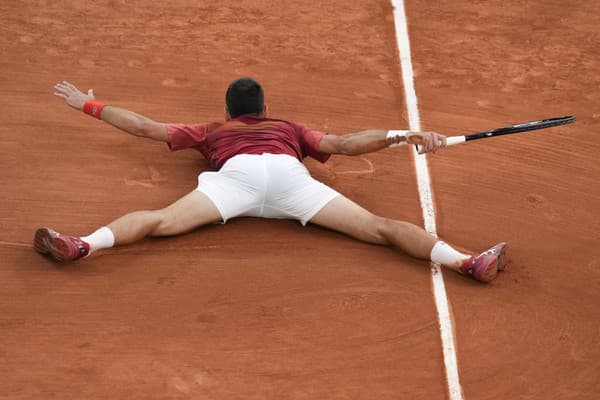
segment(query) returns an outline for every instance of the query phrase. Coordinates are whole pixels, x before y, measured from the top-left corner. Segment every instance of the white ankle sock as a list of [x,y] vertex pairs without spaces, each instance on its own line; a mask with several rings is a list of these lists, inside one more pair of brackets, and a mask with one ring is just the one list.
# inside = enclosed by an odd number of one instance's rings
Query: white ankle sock
[[463,261],[470,258],[470,256],[459,252],[444,242],[439,240],[433,247],[431,253],[430,259],[435,263],[447,266],[452,266],[456,267],[462,265]]
[[84,241],[90,245],[90,253],[96,250],[113,247],[115,240],[113,232],[107,227],[102,227],[97,230],[93,233],[80,239]]

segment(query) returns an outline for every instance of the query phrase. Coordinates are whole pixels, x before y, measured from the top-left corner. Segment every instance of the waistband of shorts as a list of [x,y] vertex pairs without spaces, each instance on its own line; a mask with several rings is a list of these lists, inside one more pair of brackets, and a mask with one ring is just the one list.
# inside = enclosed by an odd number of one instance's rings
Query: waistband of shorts
[[288,154],[261,153],[262,154],[239,154],[232,157],[226,161],[221,168],[222,169],[226,167],[231,161],[245,159],[250,160],[254,160],[252,159],[258,160],[268,158],[280,158],[283,160],[288,161],[292,160],[296,163],[301,163],[297,158]]

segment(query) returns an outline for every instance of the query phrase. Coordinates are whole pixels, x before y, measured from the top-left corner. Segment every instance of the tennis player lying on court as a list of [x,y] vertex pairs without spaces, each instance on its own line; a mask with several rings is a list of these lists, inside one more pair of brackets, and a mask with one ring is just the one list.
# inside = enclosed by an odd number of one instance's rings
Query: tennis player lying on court
[[105,248],[129,244],[148,236],[158,237],[182,234],[204,225],[244,216],[298,220],[303,226],[308,222],[340,232],[369,243],[394,246],[415,258],[433,261],[482,282],[492,281],[501,267],[506,244],[501,243],[478,255],[473,256],[461,253],[413,224],[374,215],[326,185],[312,178],[302,162],[307,155],[321,162],[327,161],[331,154],[357,155],[376,151],[397,143],[422,144],[422,152],[434,152],[445,145],[445,136],[430,132],[371,130],[339,136],[327,134],[287,121],[268,118],[262,86],[252,78],[241,78],[231,83],[226,92],[225,122],[193,125],[159,123],[130,111],[101,103],[95,100],[92,90],[85,94],[66,81],[55,85],[55,95],[64,99],[66,103],[133,135],[165,142],[172,151],[190,148],[199,150],[216,171],[200,173],[197,189],[161,210],[132,212],[84,237],[62,235],[49,228],[37,229],[34,240],[35,249],[40,253],[49,255],[57,261],[73,261]]

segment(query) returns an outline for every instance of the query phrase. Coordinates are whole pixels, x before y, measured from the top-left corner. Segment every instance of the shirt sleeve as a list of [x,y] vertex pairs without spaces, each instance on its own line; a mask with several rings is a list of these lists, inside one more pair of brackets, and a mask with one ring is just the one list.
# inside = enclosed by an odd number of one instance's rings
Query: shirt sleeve
[[331,154],[321,152],[317,149],[321,140],[326,134],[326,133],[320,131],[312,130],[306,127],[299,125],[300,133],[300,143],[302,152],[304,157],[309,156],[323,163],[327,161],[330,158]]
[[201,148],[205,145],[207,136],[208,124],[185,125],[183,124],[172,124],[167,124],[168,141],[168,145],[171,151],[175,151],[190,148]]

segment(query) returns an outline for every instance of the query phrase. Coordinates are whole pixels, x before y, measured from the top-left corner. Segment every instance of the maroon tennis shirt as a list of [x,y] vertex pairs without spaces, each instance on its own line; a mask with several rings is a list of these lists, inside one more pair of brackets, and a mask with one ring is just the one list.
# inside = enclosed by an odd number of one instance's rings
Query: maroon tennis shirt
[[318,152],[318,145],[325,133],[309,129],[298,124],[282,120],[246,115],[221,123],[199,124],[190,125],[178,124],[167,124],[167,129],[169,140],[169,147],[173,151],[189,148],[195,149],[201,152],[215,170],[219,170],[229,159],[239,154],[286,154],[294,157],[301,161],[308,156],[322,162],[329,160],[330,154]]

